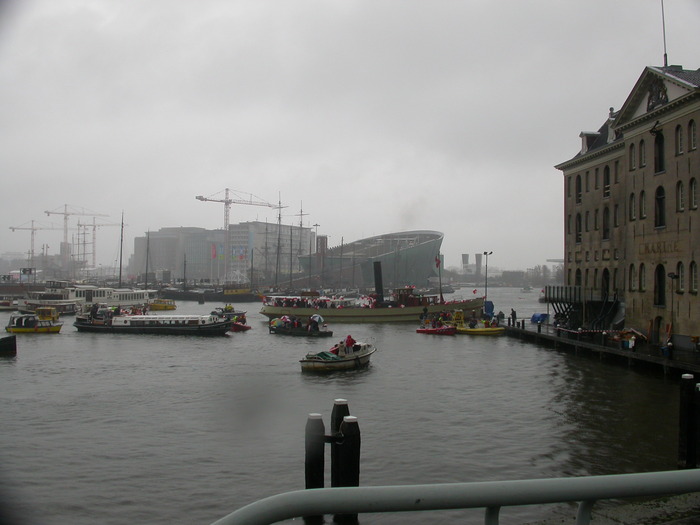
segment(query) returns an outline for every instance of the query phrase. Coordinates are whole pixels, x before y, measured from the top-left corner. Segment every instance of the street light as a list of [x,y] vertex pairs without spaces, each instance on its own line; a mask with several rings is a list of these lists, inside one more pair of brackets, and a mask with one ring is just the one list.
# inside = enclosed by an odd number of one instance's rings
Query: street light
[[673,272],[671,272],[666,275],[671,279],[672,286],[671,303],[671,331],[668,333],[672,333],[674,318],[674,303],[675,285],[675,281],[679,279],[679,275]]
[[484,251],[483,254],[485,257],[485,287],[484,302],[485,304],[487,300],[488,288],[488,256],[492,254],[494,252],[490,251],[488,252]]

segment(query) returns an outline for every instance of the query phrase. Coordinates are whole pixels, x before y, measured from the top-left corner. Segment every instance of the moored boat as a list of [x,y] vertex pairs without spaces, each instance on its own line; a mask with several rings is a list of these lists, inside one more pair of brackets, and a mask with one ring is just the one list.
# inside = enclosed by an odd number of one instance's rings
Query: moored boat
[[5,328],[6,332],[14,334],[33,333],[59,333],[63,325],[63,322],[58,322],[52,319],[42,319],[37,314],[31,313],[11,313],[7,326]]
[[478,335],[501,335],[505,333],[505,327],[500,327],[482,326],[480,327],[471,328],[467,327],[457,327],[456,330],[457,334]]
[[73,324],[79,332],[118,333],[169,335],[199,335],[203,336],[216,335],[224,335],[232,328],[232,320],[212,315],[186,315],[164,314],[151,314],[135,315],[127,314],[122,311],[105,307],[93,308],[86,314],[78,314]]
[[415,294],[412,288],[395,289],[391,301],[380,301],[375,295],[354,299],[323,297],[311,298],[300,296],[266,296],[260,313],[271,319],[280,318],[285,315],[305,318],[317,313],[321,314],[327,321],[347,323],[404,322],[417,322],[422,315],[436,314],[443,311],[450,312],[460,309],[480,311],[483,305],[483,297],[445,302],[437,296]]
[[463,311],[456,311],[450,324],[456,328],[456,334],[479,335],[500,335],[505,333],[505,328],[501,326],[498,326],[498,319],[494,317],[494,320],[490,321],[480,321],[473,317],[469,321],[465,321]]
[[330,350],[316,353],[308,353],[304,358],[300,360],[302,372],[330,372],[342,370],[350,370],[363,368],[369,365],[371,355],[376,351],[376,347],[372,344],[367,342],[358,342],[350,339],[350,344],[346,343],[347,339],[333,346]]
[[444,325],[439,327],[426,326],[421,328],[416,329],[416,333],[435,335],[455,335],[457,332],[457,327],[453,326]]
[[17,304],[17,300],[12,297],[2,297],[0,300],[0,311],[13,311],[18,309]]

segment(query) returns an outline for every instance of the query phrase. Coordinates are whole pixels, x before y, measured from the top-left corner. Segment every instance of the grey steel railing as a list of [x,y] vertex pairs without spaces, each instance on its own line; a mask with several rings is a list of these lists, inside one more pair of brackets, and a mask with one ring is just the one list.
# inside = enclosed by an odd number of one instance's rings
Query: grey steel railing
[[576,525],[586,525],[590,523],[592,507],[597,500],[648,497],[700,492],[700,469],[690,469],[675,471],[583,477],[422,485],[333,488],[301,490],[275,495],[250,504],[217,521],[212,525],[265,525],[296,517],[336,514],[403,512],[455,509],[485,508],[485,525],[498,525],[500,508],[504,507],[572,502],[579,502],[576,519]]

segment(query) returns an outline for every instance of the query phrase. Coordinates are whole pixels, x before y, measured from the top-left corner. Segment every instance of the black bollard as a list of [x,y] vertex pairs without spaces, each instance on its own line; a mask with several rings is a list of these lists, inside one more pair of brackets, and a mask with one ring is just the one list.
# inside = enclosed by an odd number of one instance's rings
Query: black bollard
[[[331,415],[330,430],[331,437],[335,438],[339,433],[344,417],[349,415],[349,409],[347,399],[335,399]],[[334,487],[341,486],[339,483],[339,473],[338,448],[337,439],[331,439],[331,486]]]
[[696,452],[693,448],[695,439],[693,435],[695,427],[693,419],[693,400],[695,385],[694,376],[691,374],[683,374],[681,378],[680,389],[679,412],[679,417],[678,468],[682,469],[687,468],[694,468]]
[[[338,469],[338,486],[345,487],[359,486],[361,437],[359,427],[356,416],[345,416],[340,427],[341,441],[338,445],[338,453],[337,457]],[[343,514],[334,516],[334,521],[344,523],[357,523],[357,514]]]
[[321,414],[315,413],[311,413],[308,417],[305,430],[305,489],[324,488],[325,441],[325,426],[323,422]]

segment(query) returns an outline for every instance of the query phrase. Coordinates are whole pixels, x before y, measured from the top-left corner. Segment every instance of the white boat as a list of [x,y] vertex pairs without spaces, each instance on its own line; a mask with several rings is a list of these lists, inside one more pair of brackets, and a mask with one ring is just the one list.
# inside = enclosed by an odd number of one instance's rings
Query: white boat
[[103,306],[94,305],[88,313],[77,315],[73,324],[79,332],[120,333],[168,335],[225,335],[232,327],[232,320],[212,315],[137,314],[137,315],[128,314],[123,311]]
[[353,341],[352,345],[346,345],[345,340],[333,346],[330,350],[316,353],[308,353],[304,358],[300,360],[302,372],[329,372],[341,370],[350,370],[363,368],[369,365],[371,355],[376,351],[376,347],[372,344],[367,342],[359,342]]
[[47,281],[44,291],[28,293],[30,297],[18,300],[18,310],[25,312],[34,312],[37,307],[48,306],[56,308],[61,315],[74,314],[89,307],[93,304],[104,304],[110,306],[117,306],[130,307],[148,304],[156,294],[155,290],[101,287],[93,285],[75,284],[68,281]]

